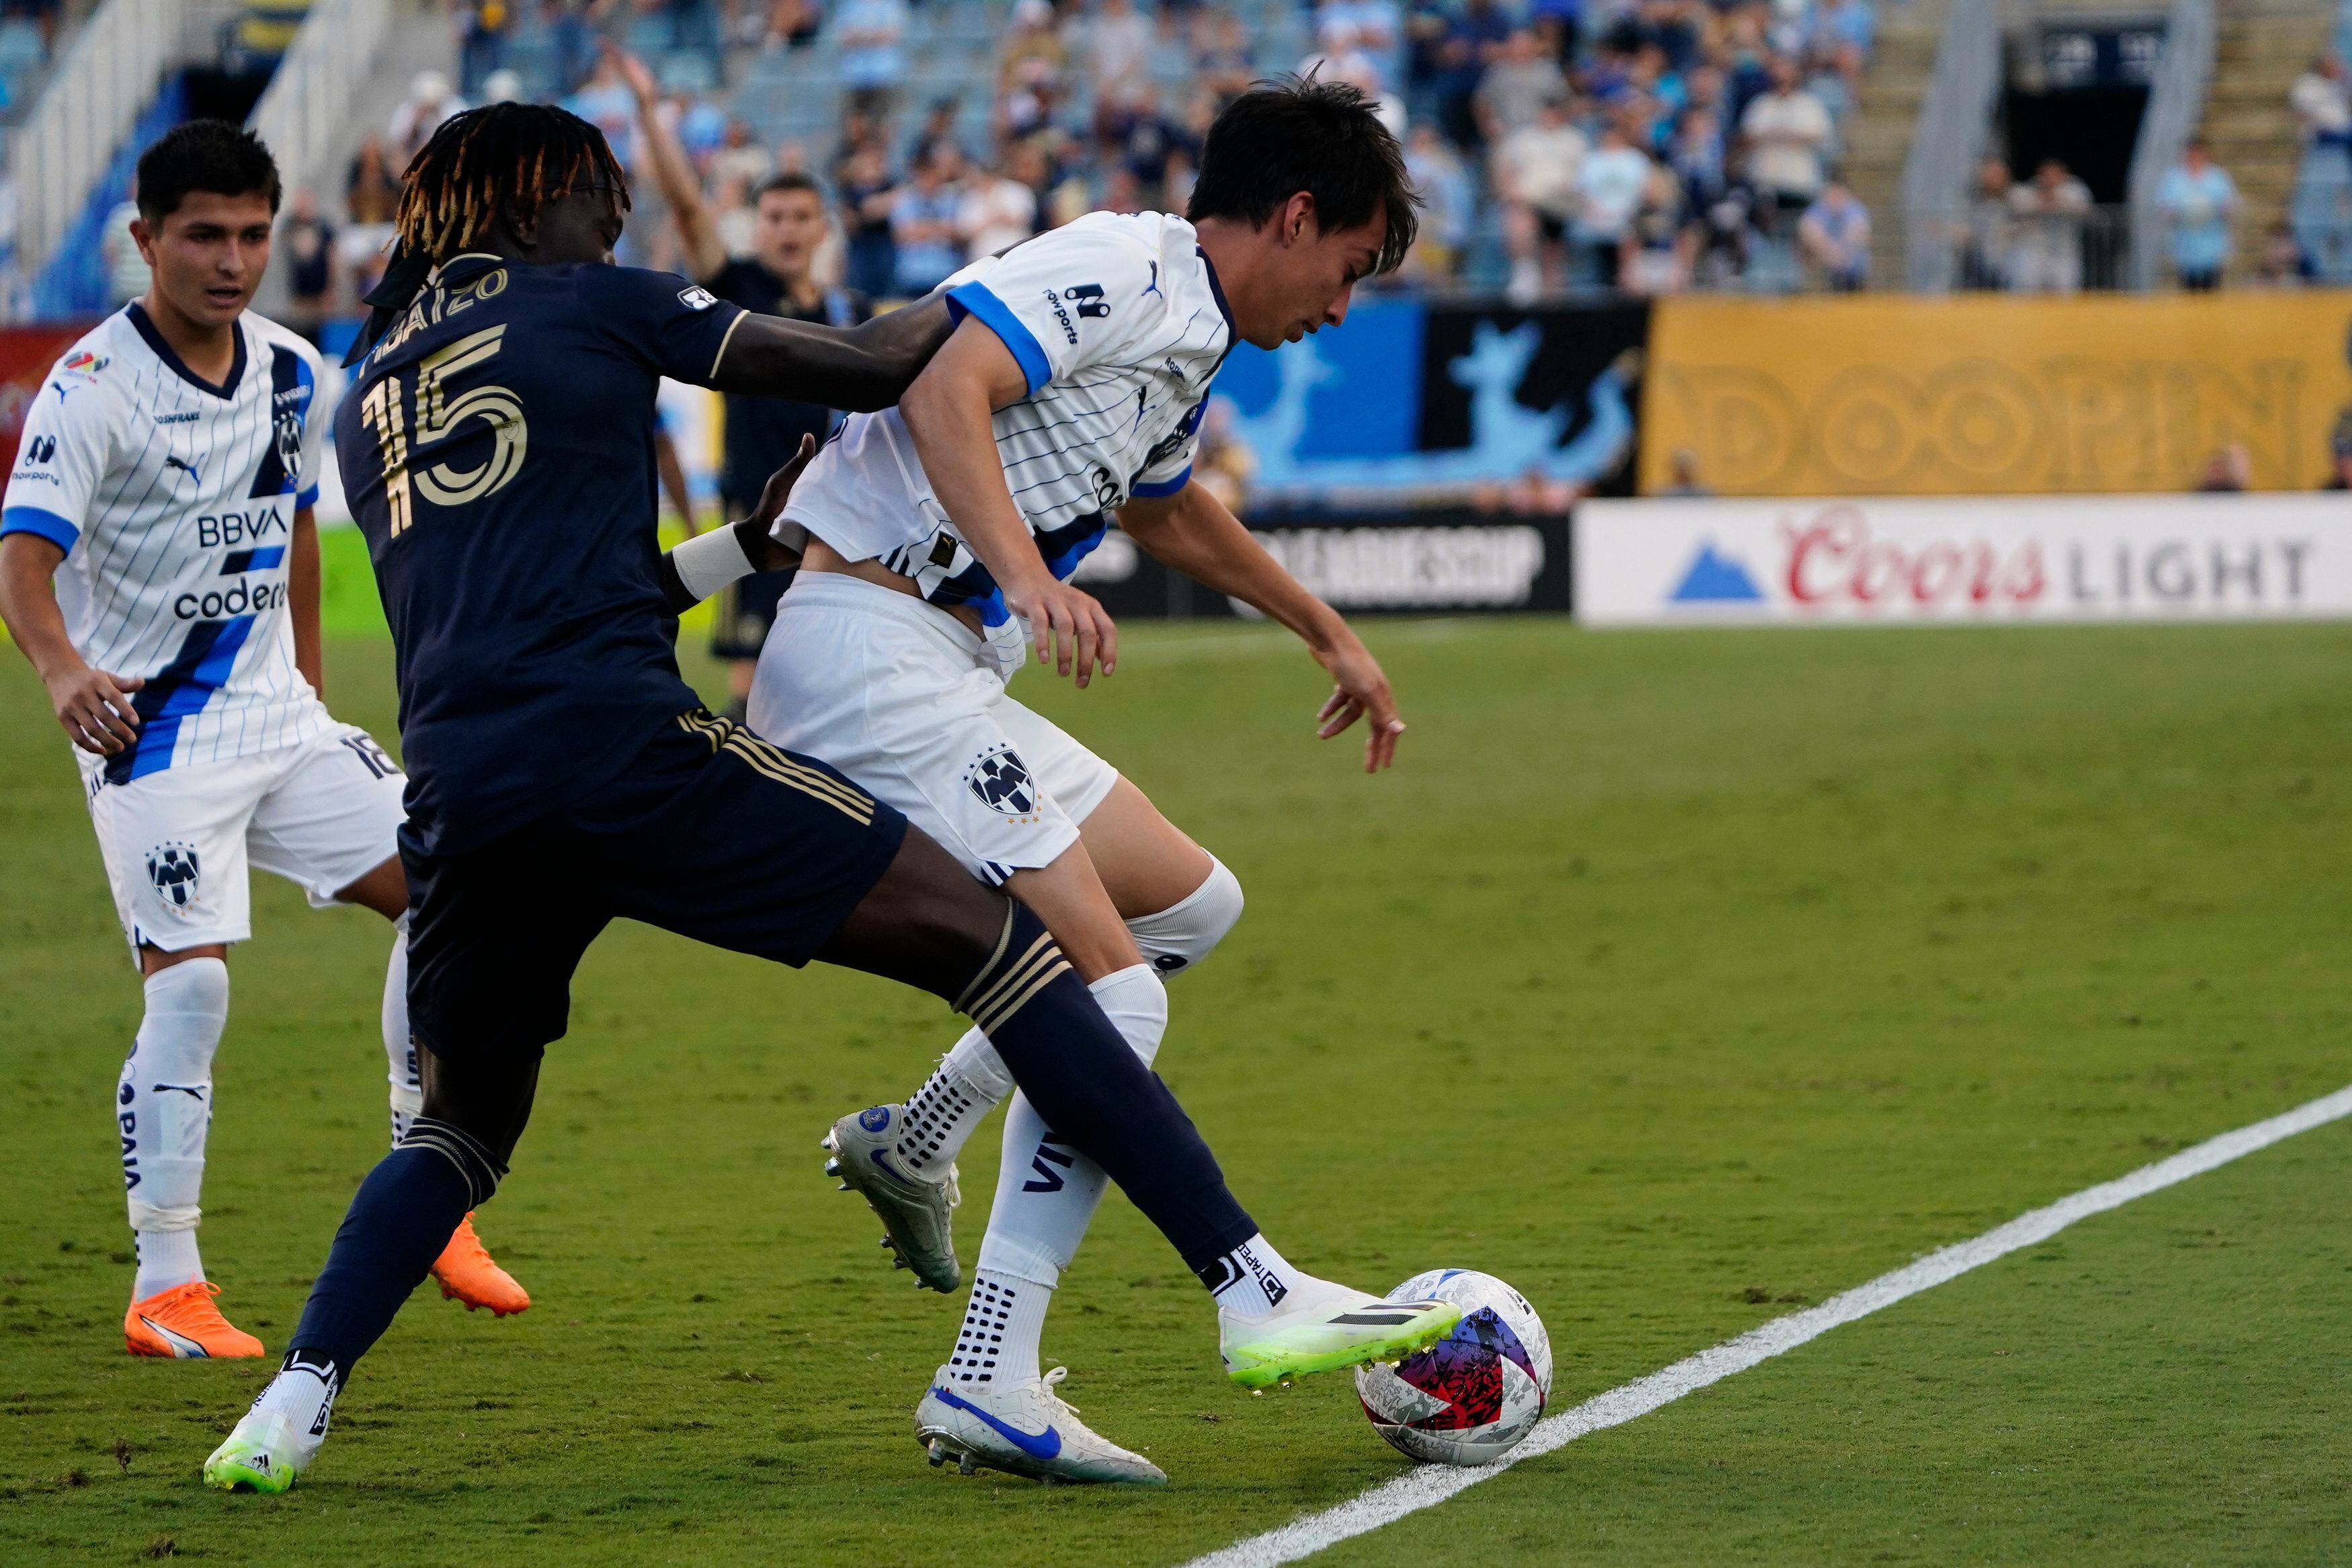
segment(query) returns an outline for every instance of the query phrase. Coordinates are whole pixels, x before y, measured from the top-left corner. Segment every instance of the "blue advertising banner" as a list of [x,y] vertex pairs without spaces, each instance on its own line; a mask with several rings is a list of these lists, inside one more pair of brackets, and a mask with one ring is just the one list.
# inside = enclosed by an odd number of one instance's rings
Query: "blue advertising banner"
[[1353,309],[1346,323],[1270,352],[1238,346],[1218,377],[1212,419],[1253,458],[1249,509],[1307,507],[1379,510],[1476,501],[1487,490],[1533,479],[1583,494],[1630,494],[1636,445],[1635,411],[1649,308],[1639,301],[1525,311],[1504,307],[1371,298]]

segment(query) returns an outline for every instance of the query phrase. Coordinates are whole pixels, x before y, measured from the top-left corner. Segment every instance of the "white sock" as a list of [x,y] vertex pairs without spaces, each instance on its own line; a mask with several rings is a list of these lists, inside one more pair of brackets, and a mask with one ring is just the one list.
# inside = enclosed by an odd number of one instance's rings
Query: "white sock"
[[395,937],[388,962],[381,1010],[382,1033],[388,1064],[391,1141],[395,1147],[405,1134],[411,1122],[422,1113],[422,1096],[417,1051],[409,1025],[406,993],[408,970],[407,942],[408,919],[404,914],[395,924]]
[[983,1034],[975,1027],[960,1039],[918,1091],[908,1098],[894,1153],[907,1170],[920,1176],[943,1176],[980,1122],[1015,1090],[1015,1083]]
[[331,1364],[312,1353],[297,1351],[289,1356],[288,1362],[257,1398],[250,1409],[252,1415],[276,1414],[285,1417],[303,1442],[297,1464],[307,1465],[329,1429],[333,1403],[340,1387],[340,1375]]
[[1208,1269],[1202,1272],[1221,1313],[1246,1320],[1267,1317],[1287,1301],[1295,1307],[1301,1291],[1314,1295],[1345,1289],[1301,1271],[1284,1259],[1261,1232],[1225,1254],[1211,1266],[1218,1277],[1213,1279]]
[[129,1216],[139,1256],[134,1301],[205,1277],[194,1232],[201,1218],[199,1201],[212,1099],[210,1067],[226,1023],[229,992],[226,965],[218,958],[202,957],[166,967],[144,979],[145,1014],[117,1086],[116,1111]]
[[[1024,1094],[1014,1095],[1005,1117],[1000,1177],[987,1230],[979,1251],[978,1267],[1055,1287],[1088,1228],[1108,1183],[1101,1166],[1055,1138]],[[1155,1059],[1168,1023],[1166,988],[1151,966],[1143,963],[1102,977],[1089,988],[1107,1017],[1148,1068]]]
[[1040,1376],[1039,1346],[1045,1315],[1052,1295],[1052,1286],[983,1268],[977,1269],[971,1293],[947,1374],[951,1381],[987,1389]]

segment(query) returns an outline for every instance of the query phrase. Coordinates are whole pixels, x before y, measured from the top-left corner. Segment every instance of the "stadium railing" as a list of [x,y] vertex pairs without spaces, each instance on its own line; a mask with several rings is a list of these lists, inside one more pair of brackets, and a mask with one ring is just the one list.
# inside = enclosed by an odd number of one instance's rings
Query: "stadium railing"
[[10,139],[9,173],[18,196],[18,250],[20,266],[26,277],[37,273],[79,215],[93,183],[106,171],[119,146],[152,99],[166,68],[181,57],[188,0],[107,0],[89,22],[51,76],[35,109]]
[[248,126],[271,149],[289,188],[310,183],[336,148],[353,99],[370,74],[393,20],[392,0],[320,0],[310,10],[248,120]]
[[2216,25],[2212,0],[2174,0],[2168,14],[2163,54],[2152,83],[2129,171],[2128,186],[2131,208],[2139,215],[2129,256],[2129,273],[2134,287],[2153,287],[2164,268],[2164,229],[2156,204],[2158,186],[2166,172],[2179,163],[2183,151],[2203,115],[2216,54]]
[[[1903,207],[1913,214],[1942,213],[1961,204],[1985,147],[2001,81],[2001,38],[1997,0],[1954,0],[1939,44],[1927,91],[1916,120],[1900,186]],[[1939,292],[1951,287],[1955,271],[1951,238],[1939,225],[1913,224],[1907,233],[1905,249],[1908,288],[1917,292]]]

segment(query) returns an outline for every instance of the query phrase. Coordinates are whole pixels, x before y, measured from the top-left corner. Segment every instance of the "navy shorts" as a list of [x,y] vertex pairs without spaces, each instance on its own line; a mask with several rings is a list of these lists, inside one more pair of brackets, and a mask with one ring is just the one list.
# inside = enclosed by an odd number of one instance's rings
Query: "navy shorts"
[[425,852],[405,830],[399,843],[410,894],[408,996],[415,1038],[443,1060],[538,1051],[567,1032],[570,979],[588,946],[613,918],[634,919],[715,946],[799,967],[813,958],[887,870],[907,832],[907,820],[823,763],[784,751],[734,723],[695,709],[664,726],[620,777],[581,800],[474,850],[446,855]]

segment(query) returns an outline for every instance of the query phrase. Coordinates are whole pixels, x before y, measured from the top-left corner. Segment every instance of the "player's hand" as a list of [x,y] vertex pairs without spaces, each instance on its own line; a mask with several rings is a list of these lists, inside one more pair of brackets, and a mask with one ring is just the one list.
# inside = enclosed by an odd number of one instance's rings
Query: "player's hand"
[[605,38],[600,40],[601,50],[604,57],[614,62],[622,79],[641,107],[652,103],[658,96],[657,85],[650,70],[641,59]]
[[771,536],[772,526],[784,510],[795,484],[813,458],[818,446],[813,435],[804,434],[793,457],[768,477],[758,504],[751,515],[736,525],[755,570],[764,572],[787,570],[798,565],[802,552]]
[[57,718],[78,747],[95,755],[110,758],[135,743],[141,720],[128,694],[137,692],[145,683],[138,678],[117,677],[102,670],[86,666],[47,682]]
[[1365,772],[1374,773],[1392,765],[1397,741],[1407,727],[1399,716],[1387,678],[1377,662],[1360,642],[1351,638],[1328,651],[1317,650],[1316,656],[1335,679],[1335,690],[1317,714],[1318,738],[1328,739],[1347,730],[1360,716],[1370,719],[1365,751]]
[[1093,597],[1067,584],[1050,580],[1020,591],[1005,590],[1007,608],[1028,623],[1033,647],[1041,663],[1052,662],[1060,674],[1074,675],[1078,688],[1088,686],[1097,663],[1106,677],[1115,672],[1117,629],[1109,615]]

